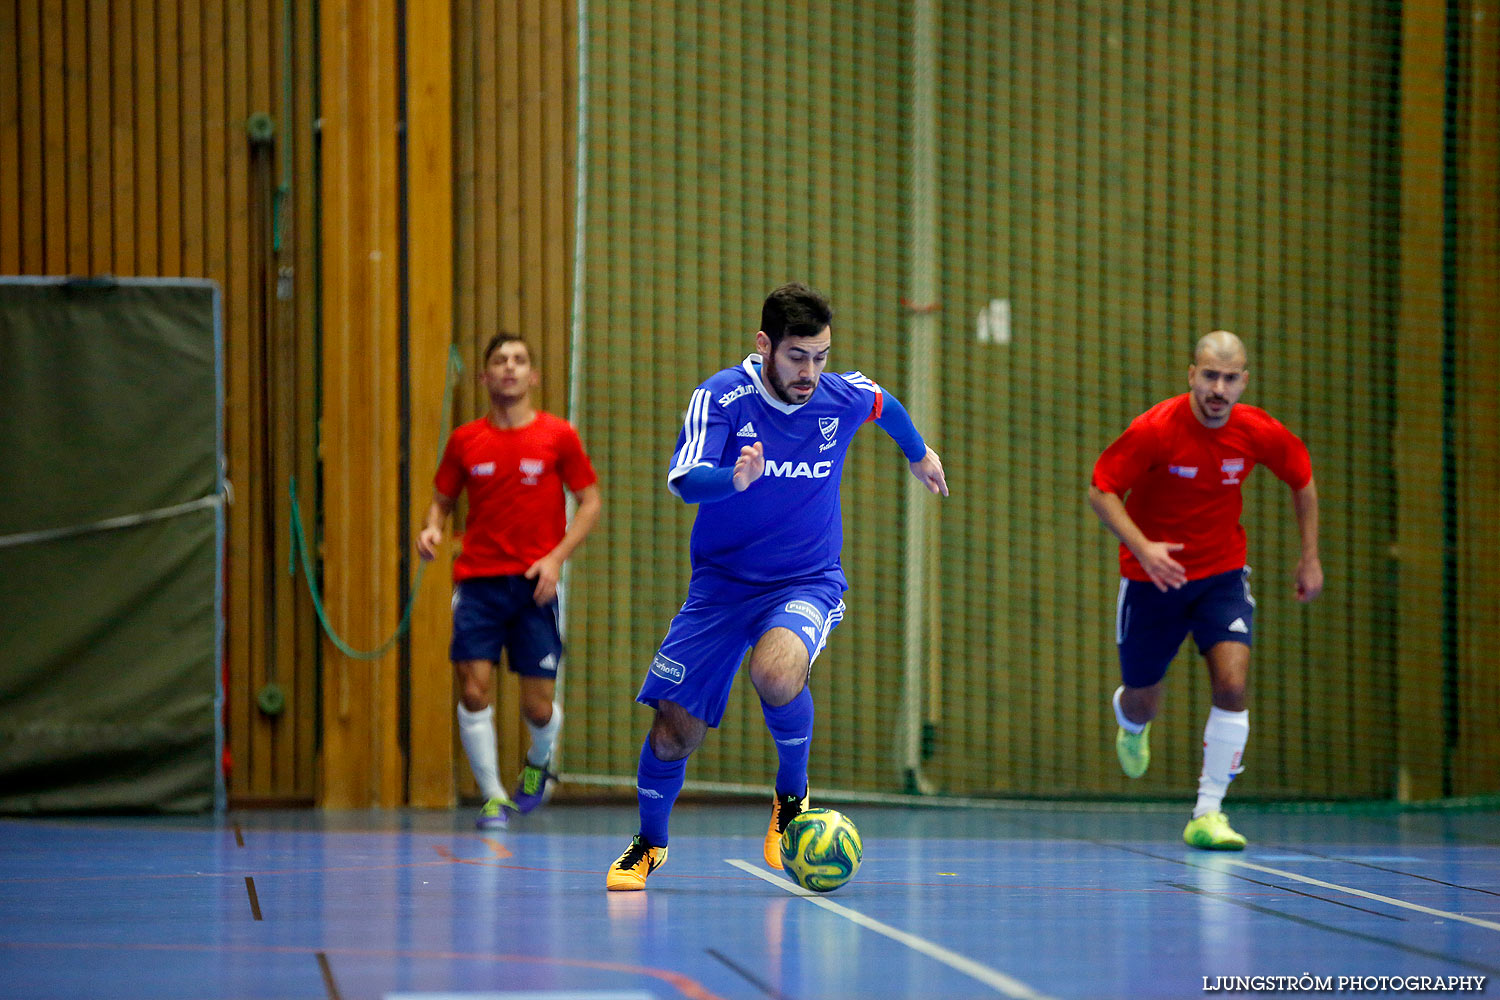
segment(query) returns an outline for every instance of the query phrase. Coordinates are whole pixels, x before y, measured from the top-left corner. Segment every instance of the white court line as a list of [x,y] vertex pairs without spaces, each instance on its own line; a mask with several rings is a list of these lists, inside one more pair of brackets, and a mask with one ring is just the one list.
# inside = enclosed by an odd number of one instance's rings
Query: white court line
[[1223,858],[1229,864],[1283,877],[1327,889],[1339,891],[1430,915],[1463,922],[1493,930],[1500,931],[1500,923],[1428,907],[1350,887],[1324,881],[1295,873],[1232,858]]
[[821,895],[805,889],[782,876],[772,874],[741,859],[724,859],[727,863],[751,874],[859,925],[883,935],[979,981],[1016,1000],[1054,1000],[1021,981],[920,937],[897,929],[833,902]]

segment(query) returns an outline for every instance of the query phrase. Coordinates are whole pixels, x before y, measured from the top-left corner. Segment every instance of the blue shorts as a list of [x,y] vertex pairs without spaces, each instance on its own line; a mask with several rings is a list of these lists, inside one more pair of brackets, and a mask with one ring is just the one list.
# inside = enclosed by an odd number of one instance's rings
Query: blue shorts
[[1228,641],[1252,645],[1255,602],[1249,587],[1249,566],[1186,583],[1182,588],[1161,593],[1152,582],[1121,579],[1117,614],[1116,633],[1123,683],[1129,687],[1147,687],[1161,681],[1187,634],[1191,631],[1201,655],[1218,643]]
[[455,584],[452,601],[453,627],[449,653],[451,661],[480,660],[500,662],[502,648],[508,652],[510,670],[524,676],[555,677],[563,650],[558,624],[558,606],[556,600],[539,607],[534,600],[535,581],[518,576],[468,578]]
[[717,727],[725,711],[733,680],[747,651],[770,629],[783,626],[802,639],[812,663],[823,649],[829,633],[844,617],[843,587],[827,580],[812,580],[764,588],[740,587],[732,589],[690,586],[688,599],[671,623],[636,700],[655,708],[660,698],[670,700],[710,726]]

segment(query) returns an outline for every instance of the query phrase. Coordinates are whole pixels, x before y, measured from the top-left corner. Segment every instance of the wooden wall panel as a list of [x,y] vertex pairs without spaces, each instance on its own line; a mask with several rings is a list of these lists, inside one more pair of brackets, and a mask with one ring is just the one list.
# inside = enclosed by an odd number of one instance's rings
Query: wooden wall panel
[[[432,493],[431,478],[445,442],[438,435],[451,421],[442,408],[454,317],[454,202],[452,24],[447,3],[425,8],[414,5],[407,11],[408,218],[421,221],[409,228],[409,383],[411,388],[410,465],[411,498],[408,522],[416,532],[424,521]],[[453,751],[455,720],[452,670],[446,655],[450,616],[448,569],[451,558],[451,532],[437,558],[427,568],[413,613],[410,649],[409,805],[446,808],[455,802],[455,773],[462,764]]]
[[1434,501],[1433,484],[1443,482],[1442,348],[1443,314],[1444,129],[1446,8],[1443,3],[1425,0],[1402,6],[1401,93],[1401,211],[1400,308],[1396,342],[1397,361],[1395,455],[1399,579],[1397,684],[1398,794],[1403,798],[1430,798],[1442,793],[1444,727],[1441,678],[1435,667],[1443,662],[1440,618],[1431,601],[1443,588],[1443,508]]
[[[158,191],[157,187],[159,160],[157,115],[159,94],[155,69],[155,37],[154,0],[136,0],[133,20],[134,46],[131,58],[135,94],[132,151],[136,161],[134,203],[139,237],[135,265],[140,273],[159,274]],[[246,42],[245,36],[232,34],[227,41],[227,54],[232,61],[241,53]],[[227,288],[225,304],[233,309],[238,300]],[[235,73],[231,67],[231,79],[243,79],[243,73]],[[232,92],[243,92],[241,87]]]
[[19,127],[16,137],[20,154],[20,182],[17,186],[18,202],[9,207],[8,213],[20,217],[19,252],[13,255],[19,262],[19,272],[26,274],[48,274],[44,254],[44,229],[45,207],[42,182],[45,159],[42,137],[45,114],[41,91],[41,35],[39,3],[22,1],[16,4],[16,48],[13,63],[18,69]]
[[1500,172],[1500,136],[1493,124],[1500,119],[1500,6],[1492,0],[1475,0],[1460,7],[1459,22],[1465,25],[1462,72],[1455,74],[1460,86],[1457,183],[1459,207],[1456,286],[1457,462],[1462,488],[1458,497],[1458,603],[1457,636],[1459,649],[1458,724],[1452,791],[1459,795],[1494,794],[1500,767],[1500,684],[1488,636],[1500,616],[1500,524],[1494,513],[1500,506],[1500,405],[1492,387],[1500,382],[1500,360],[1493,349],[1493,334],[1500,320],[1500,202],[1494,197]]
[[156,0],[156,42],[153,53],[160,107],[158,134],[159,160],[157,186],[161,193],[157,222],[160,259],[159,269],[162,274],[182,274],[182,218],[183,210],[180,147],[182,124],[181,97],[182,85],[179,61],[182,47],[179,35],[180,0]]
[[88,262],[80,268],[89,273],[109,272],[113,252],[111,199],[113,170],[111,134],[112,126],[110,77],[110,25],[107,17],[95,16],[88,18],[86,51],[87,55],[88,87],[89,211],[91,230]]
[[[369,650],[394,633],[399,617],[399,554],[396,547],[410,545],[403,511],[398,509],[399,291],[397,285],[397,141],[395,4],[383,0],[351,0],[320,5],[320,83],[322,91],[322,152],[323,394],[322,431],[326,608],[331,628],[357,648]],[[322,690],[322,764],[319,776],[319,802],[329,807],[392,806],[403,801],[404,775],[399,744],[398,657],[392,652],[373,662],[344,658],[325,639]]]
[[[294,320],[276,325],[267,285],[277,266],[269,242],[268,175],[256,187],[244,121],[253,109],[278,113],[282,3],[266,0],[228,5],[219,0],[8,1],[0,5],[0,270],[6,273],[177,276],[214,279],[224,291],[228,472],[236,501],[230,506],[226,598],[227,704],[231,800],[312,801],[316,656],[308,608],[283,611],[306,585],[286,575],[286,473],[289,462],[301,462],[305,485],[314,485],[310,413],[316,311],[312,227],[303,223],[299,242],[285,241],[281,262],[298,255],[307,269]],[[300,105],[282,110],[278,142],[300,138],[305,153],[312,121],[309,5],[300,4]],[[267,717],[253,703],[279,648],[283,683],[293,693],[283,716]],[[294,368],[274,361],[271,342],[277,335],[302,353]],[[291,189],[291,202],[310,221],[315,192],[308,186]],[[302,414],[292,421],[275,400],[296,399]]]
[[40,193],[48,224],[44,242],[44,265],[50,274],[67,273],[67,227],[66,98],[63,73],[64,39],[62,19],[45,2],[42,6],[40,38],[40,96],[43,115],[39,139],[42,153],[49,167],[42,176]]
[[[313,74],[304,67],[312,65],[317,13],[312,4],[296,4],[290,31],[293,57],[291,94],[285,95],[281,112],[294,138],[291,177],[282,179],[289,191],[288,231],[284,236],[284,247],[289,248],[289,270],[283,277],[291,283],[297,371],[297,473],[306,495],[310,495],[321,465],[318,440],[320,344],[306,332],[316,330],[322,307],[316,295],[320,257],[317,239],[316,169],[318,154],[313,140],[318,115]],[[320,625],[303,591],[298,591],[296,676],[291,691],[294,707],[292,732],[286,733],[294,752],[291,789],[310,798],[314,788],[317,734],[321,719],[313,709],[318,698]]]
[[[465,365],[450,421],[454,425],[482,415],[488,404],[476,382],[483,347],[497,331],[514,331],[529,339],[542,380],[536,403],[567,418],[572,315],[577,94],[577,17],[575,4],[545,4],[537,0],[461,1],[453,6],[452,88],[454,160],[454,338]],[[434,600],[413,624],[412,658],[414,679],[420,669],[434,684],[445,667],[450,620],[447,602]],[[495,686],[501,772],[508,780],[529,743],[520,720],[514,676],[503,670]],[[454,695],[450,683],[423,708],[431,735],[453,731]],[[424,513],[436,461],[421,462],[414,446],[412,467],[413,515]],[[460,794],[473,796],[475,787],[455,736],[446,744]],[[451,557],[440,558],[424,586],[446,596],[450,587]],[[413,421],[437,422],[432,402],[419,409],[414,389]],[[585,447],[594,448],[594,441],[585,433]]]
[[90,152],[88,120],[89,100],[87,56],[89,47],[79,41],[87,38],[87,22],[84,4],[79,0],[69,0],[63,11],[53,11],[53,18],[60,21],[64,42],[63,56],[66,157],[64,174],[68,213],[66,257],[69,271],[87,271],[90,254],[91,219],[85,207],[89,204]]
[[[21,271],[20,255],[21,133],[21,60],[0,49],[0,115],[0,274],[15,274]],[[19,42],[19,22],[17,4],[0,3],[0,46],[7,41]]]

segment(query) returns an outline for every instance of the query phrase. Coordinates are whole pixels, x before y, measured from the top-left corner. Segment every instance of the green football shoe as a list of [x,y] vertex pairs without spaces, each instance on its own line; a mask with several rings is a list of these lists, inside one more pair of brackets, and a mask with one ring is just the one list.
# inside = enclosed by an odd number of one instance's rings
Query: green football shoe
[[508,828],[509,814],[516,811],[516,805],[506,797],[488,799],[483,805],[479,815],[476,820],[476,827],[480,829],[501,830]]
[[1145,774],[1149,766],[1150,758],[1149,737],[1150,723],[1147,723],[1139,734],[1131,734],[1121,727],[1117,729],[1116,745],[1117,755],[1124,774],[1132,779],[1140,777]]
[[1207,850],[1243,850],[1247,843],[1246,838],[1230,827],[1226,815],[1220,811],[1214,811],[1192,819],[1185,828],[1183,836],[1186,844],[1195,848]]

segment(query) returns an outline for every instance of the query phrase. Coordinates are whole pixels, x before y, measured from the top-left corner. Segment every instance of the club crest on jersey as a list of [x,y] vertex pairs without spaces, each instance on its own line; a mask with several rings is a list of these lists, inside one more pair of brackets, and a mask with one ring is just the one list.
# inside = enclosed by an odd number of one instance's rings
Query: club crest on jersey
[[1240,482],[1239,476],[1243,471],[1245,462],[1243,458],[1224,459],[1220,466],[1225,478],[1221,482],[1225,485],[1234,485]]
[[839,422],[839,418],[835,417],[823,417],[819,419],[819,428],[825,441],[833,442],[836,436]]
[[526,485],[536,485],[545,468],[545,464],[543,460],[522,458],[520,462],[520,471],[522,475],[522,483]]

